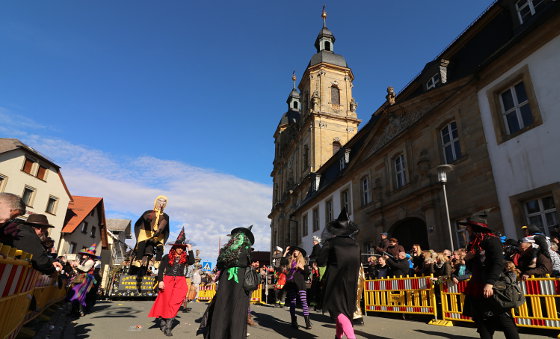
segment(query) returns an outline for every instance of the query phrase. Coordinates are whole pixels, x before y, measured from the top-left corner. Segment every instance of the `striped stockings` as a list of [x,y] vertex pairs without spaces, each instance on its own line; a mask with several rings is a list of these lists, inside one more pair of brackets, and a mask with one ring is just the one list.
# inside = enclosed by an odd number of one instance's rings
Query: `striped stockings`
[[291,289],[289,289],[287,297],[290,304],[290,315],[295,316],[296,303],[296,299],[299,293],[299,297],[302,307],[304,316],[309,316],[309,310],[307,300],[307,294],[305,290],[296,291]]

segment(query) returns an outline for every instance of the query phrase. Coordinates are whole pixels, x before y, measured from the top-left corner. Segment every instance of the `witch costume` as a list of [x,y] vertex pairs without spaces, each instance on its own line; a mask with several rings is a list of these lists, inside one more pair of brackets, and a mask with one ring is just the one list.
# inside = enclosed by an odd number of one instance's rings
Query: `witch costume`
[[[175,243],[171,245],[171,249],[168,255],[164,257],[159,267],[157,281],[164,284],[163,289],[160,289],[157,297],[152,307],[148,316],[151,317],[160,318],[160,329],[168,336],[172,336],[172,332],[173,321],[188,292],[188,288],[185,275],[188,266],[194,264],[195,260],[195,256],[189,245],[185,243],[185,233],[183,227]],[[185,251],[186,247],[189,247],[188,255]],[[181,253],[176,253],[179,248]]]
[[156,261],[160,261],[163,254],[163,247],[169,236],[169,216],[163,211],[167,204],[168,198],[162,195],[155,198],[153,210],[145,211],[135,223],[134,228],[137,243],[134,250],[134,255],[136,259],[132,264],[137,267],[147,267],[150,258],[155,257]]
[[244,289],[243,284],[246,270],[250,265],[250,251],[251,247],[254,243],[254,236],[251,231],[251,226],[248,228],[241,227],[233,229],[230,233],[232,235],[230,240],[220,251],[217,261],[217,267],[220,272],[216,294],[207,309],[203,317],[197,334],[203,333],[205,339],[234,339],[245,338],[247,335],[247,317],[249,305],[249,292]]
[[358,231],[357,225],[350,221],[345,209],[343,208],[338,218],[327,225],[327,231],[333,236],[325,241],[317,260],[319,265],[326,265],[327,267],[324,275],[322,279],[323,285],[323,311],[328,311],[332,319],[336,320],[336,338],[341,338],[343,333],[349,338],[355,338],[351,320],[356,309],[357,291],[360,266],[360,252],[359,245],[351,236]]
[[87,306],[93,306],[87,304],[88,299],[87,297],[88,293],[95,285],[100,283],[100,281],[96,280],[94,273],[95,259],[99,258],[96,253],[97,244],[93,243],[90,247],[79,252],[84,257],[80,260],[80,264],[75,268],[77,273],[71,283],[71,288],[68,295],[68,298],[72,306],[71,314],[75,316],[84,316],[86,311],[91,308]]
[[[290,260],[284,258],[283,264],[287,265],[286,274],[286,283],[284,288],[287,294],[287,300],[290,304],[291,326],[296,329],[298,328],[296,313],[297,298],[299,298],[301,304],[305,322],[306,324],[305,329],[311,329],[312,325],[309,316],[309,309],[307,299],[307,291],[305,279],[310,273],[310,269],[305,263],[306,251],[300,247],[294,246],[289,246]],[[294,252],[299,252],[299,256],[294,256]],[[303,268],[297,264],[299,263],[303,263]]]

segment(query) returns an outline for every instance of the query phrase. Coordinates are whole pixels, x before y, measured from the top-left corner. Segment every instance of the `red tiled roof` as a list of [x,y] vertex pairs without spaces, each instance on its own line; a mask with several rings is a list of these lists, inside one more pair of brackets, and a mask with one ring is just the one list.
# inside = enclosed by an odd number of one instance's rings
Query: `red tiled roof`
[[[95,197],[72,196],[72,201],[69,203],[65,223],[61,233],[72,233],[95,208],[102,202],[103,198]],[[102,221],[104,224],[104,215]],[[104,214],[104,211],[100,212]]]

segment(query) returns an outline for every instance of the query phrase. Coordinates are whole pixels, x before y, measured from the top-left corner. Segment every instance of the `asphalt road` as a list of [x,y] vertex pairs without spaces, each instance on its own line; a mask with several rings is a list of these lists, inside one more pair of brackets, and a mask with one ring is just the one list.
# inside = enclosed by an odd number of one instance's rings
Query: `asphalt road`
[[[50,323],[44,324],[35,337],[43,339],[66,338],[96,338],[121,339],[166,338],[153,319],[146,317],[153,301],[99,301],[94,308],[94,312],[76,320],[71,320],[65,316],[66,307],[62,307],[52,313]],[[390,338],[446,338],[455,339],[478,338],[476,330],[471,327],[458,325],[451,327],[436,326],[426,324],[429,318],[407,316],[405,321],[400,314],[377,316],[366,316],[364,325],[355,327],[357,338],[379,339]],[[335,326],[327,316],[312,311],[311,316],[313,327],[310,331],[303,328],[296,330],[290,326],[290,317],[288,309],[280,309],[262,305],[252,305],[252,310],[257,326],[248,328],[249,338],[267,339],[282,338],[310,339],[315,338],[334,338]],[[174,337],[187,338],[202,338],[202,336],[195,337],[198,326],[197,320],[202,316],[206,307],[206,303],[192,303],[188,306],[192,309],[187,313],[179,312],[173,332]],[[533,338],[554,337],[559,333],[555,331],[538,331],[521,329],[521,338]],[[497,333],[494,338],[503,338],[503,333]],[[297,317],[300,325],[304,323],[302,317]]]

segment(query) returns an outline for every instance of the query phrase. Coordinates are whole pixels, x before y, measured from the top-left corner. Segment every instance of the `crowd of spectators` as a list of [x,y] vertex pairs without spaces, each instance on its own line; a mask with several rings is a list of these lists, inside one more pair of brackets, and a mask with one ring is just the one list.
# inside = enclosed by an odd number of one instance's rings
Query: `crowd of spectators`
[[[433,275],[434,279],[439,281],[452,280],[456,283],[469,278],[470,274],[464,262],[468,254],[465,248],[461,248],[452,252],[448,249],[438,252],[431,249],[427,250],[421,248],[420,244],[414,244],[407,253],[396,238],[389,238],[387,233],[382,233],[378,244],[374,249],[374,253],[368,257],[364,267],[367,279],[377,279],[403,276],[426,276]],[[508,271],[513,272],[519,280],[524,280],[530,277],[560,276],[560,254],[559,250],[560,234],[552,232],[551,237],[545,236],[537,226],[522,226],[524,237],[519,240],[509,239],[501,236],[504,258],[507,263]]]

